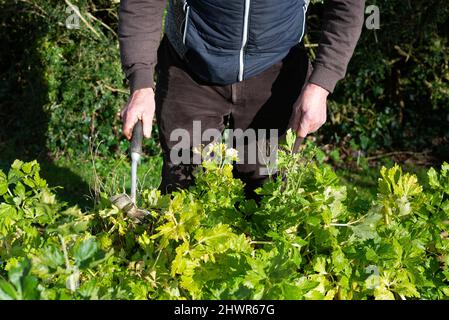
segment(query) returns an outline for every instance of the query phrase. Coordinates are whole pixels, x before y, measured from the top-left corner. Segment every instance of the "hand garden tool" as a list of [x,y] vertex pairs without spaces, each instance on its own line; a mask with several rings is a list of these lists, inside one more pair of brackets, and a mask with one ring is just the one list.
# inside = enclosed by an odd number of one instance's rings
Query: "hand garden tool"
[[294,153],[292,154],[296,154],[299,150],[299,149],[303,142],[305,138],[303,137],[301,137],[297,136],[295,140],[295,141],[292,152]]
[[132,164],[131,165],[131,197],[124,193],[116,195],[110,197],[111,202],[121,210],[127,214],[135,222],[141,222],[144,217],[150,214],[147,210],[139,209],[136,205],[137,181],[137,168],[141,158],[142,152],[143,130],[142,122],[143,121],[139,120],[134,127],[131,142],[130,151]]

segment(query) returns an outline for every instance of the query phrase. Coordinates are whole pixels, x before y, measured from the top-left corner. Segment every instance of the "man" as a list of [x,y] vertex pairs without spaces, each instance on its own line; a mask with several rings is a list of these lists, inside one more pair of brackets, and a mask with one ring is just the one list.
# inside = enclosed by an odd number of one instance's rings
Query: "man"
[[[165,25],[165,35],[160,43],[162,19],[166,0],[122,0],[120,8],[119,36],[122,64],[131,88],[131,97],[121,114],[124,123],[123,130],[126,137],[131,139],[133,126],[142,119],[144,136],[148,138],[151,134],[153,118],[156,114],[164,160],[161,186],[162,192],[169,192],[179,187],[184,188],[191,184],[193,164],[174,162],[171,156],[178,143],[170,135],[177,129],[183,129],[192,136],[195,130],[195,121],[201,125],[201,132],[210,129],[224,130],[225,126],[240,130],[278,129],[278,136],[283,136],[288,128],[293,128],[301,138],[319,129],[326,122],[326,103],[328,94],[333,91],[338,80],[344,77],[346,69],[360,35],[364,14],[364,0],[326,0],[323,28],[316,59],[313,66],[309,63],[303,43],[309,0],[169,0]],[[244,180],[248,195],[265,180],[260,163],[243,162],[235,166],[235,176]],[[153,70],[156,66],[156,89],[153,80]],[[188,148],[197,147],[192,143],[196,138],[192,138]],[[247,159],[249,154],[239,156]]]

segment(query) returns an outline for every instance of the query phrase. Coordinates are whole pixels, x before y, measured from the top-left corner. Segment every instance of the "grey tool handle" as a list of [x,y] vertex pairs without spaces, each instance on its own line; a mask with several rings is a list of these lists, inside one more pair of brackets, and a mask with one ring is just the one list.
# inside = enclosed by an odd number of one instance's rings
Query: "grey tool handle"
[[131,153],[137,153],[142,154],[142,150],[143,132],[143,125],[141,120],[139,120],[135,125],[133,129],[132,139],[131,140]]
[[296,137],[292,152],[295,154],[299,151],[299,149],[302,144],[304,140],[304,139],[305,138],[297,136],[299,137]]

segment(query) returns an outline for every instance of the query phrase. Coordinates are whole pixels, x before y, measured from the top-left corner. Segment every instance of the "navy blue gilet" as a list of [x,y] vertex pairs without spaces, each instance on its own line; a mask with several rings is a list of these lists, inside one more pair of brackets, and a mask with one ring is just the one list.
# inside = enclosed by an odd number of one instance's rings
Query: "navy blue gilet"
[[308,0],[170,0],[166,20],[166,34],[180,56],[186,60],[190,69],[202,80],[221,85],[226,85],[238,82],[256,75],[260,73],[284,58],[292,47],[302,41],[305,31]]

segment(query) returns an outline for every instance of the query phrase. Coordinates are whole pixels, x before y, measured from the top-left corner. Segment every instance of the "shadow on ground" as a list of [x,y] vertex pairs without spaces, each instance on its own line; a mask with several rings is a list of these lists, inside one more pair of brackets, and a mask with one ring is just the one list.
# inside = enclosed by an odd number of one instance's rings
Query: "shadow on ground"
[[20,159],[26,161],[37,159],[40,163],[42,169],[41,174],[48,182],[50,186],[60,186],[64,188],[56,190],[58,198],[72,205],[77,204],[83,208],[89,205],[85,195],[89,194],[89,185],[68,168],[63,168],[55,164],[46,145],[46,138],[49,116],[44,109],[47,99],[48,92],[42,66],[37,48],[39,40],[46,35],[48,27],[47,22],[33,11],[26,3],[18,2],[3,3],[0,6],[0,42],[3,46],[0,55],[0,169],[7,170],[14,159]]

